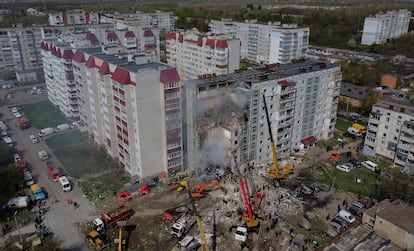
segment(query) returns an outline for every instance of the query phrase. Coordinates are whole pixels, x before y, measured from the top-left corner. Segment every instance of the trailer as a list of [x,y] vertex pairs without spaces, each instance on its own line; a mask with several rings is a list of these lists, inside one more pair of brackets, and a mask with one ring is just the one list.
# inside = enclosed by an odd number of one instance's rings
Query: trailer
[[102,232],[105,228],[109,228],[111,226],[115,224],[119,221],[124,220],[128,218],[132,215],[132,209],[128,208],[125,206],[121,206],[107,213],[101,214],[101,217],[94,219],[94,221],[93,222],[97,231]]

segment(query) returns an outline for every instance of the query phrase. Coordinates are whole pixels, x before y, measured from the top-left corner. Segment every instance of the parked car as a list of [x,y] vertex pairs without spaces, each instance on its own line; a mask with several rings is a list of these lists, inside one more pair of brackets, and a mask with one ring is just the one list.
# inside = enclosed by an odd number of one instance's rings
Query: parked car
[[35,135],[31,135],[29,136],[32,143],[35,144],[39,142],[39,140]]
[[21,160],[21,158],[19,154],[17,153],[15,153],[14,156],[14,162],[17,162]]
[[343,229],[346,229],[348,227],[348,223],[344,220],[342,219],[338,216],[332,219],[331,220],[331,221],[336,223],[342,226]]
[[336,168],[337,169],[341,171],[348,172],[350,172],[353,168],[351,166],[343,164],[339,165],[337,165]]
[[30,172],[31,171],[25,171],[24,174],[24,178],[27,186],[32,186],[30,185],[34,184],[34,181],[32,176]]
[[341,225],[335,222],[331,221],[329,221],[329,223],[332,229],[334,229],[338,234],[342,232],[344,229]]
[[354,167],[361,167],[361,162],[359,160],[355,159],[351,159],[350,162]]
[[10,209],[14,209],[27,208],[30,204],[30,198],[27,196],[19,196],[21,197],[16,197],[9,200],[3,207],[4,210]]

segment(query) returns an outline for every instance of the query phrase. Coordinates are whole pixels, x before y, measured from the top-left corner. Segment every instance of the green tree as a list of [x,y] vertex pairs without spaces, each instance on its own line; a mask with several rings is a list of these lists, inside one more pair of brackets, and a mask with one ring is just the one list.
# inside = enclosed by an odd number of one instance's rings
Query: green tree
[[369,90],[371,91],[368,91],[364,98],[363,98],[361,106],[361,113],[366,116],[368,116],[371,111],[373,105],[377,103],[379,100],[379,94],[373,90]]
[[2,140],[0,140],[0,166],[3,166],[9,164],[11,161],[12,163],[13,153],[13,149]]

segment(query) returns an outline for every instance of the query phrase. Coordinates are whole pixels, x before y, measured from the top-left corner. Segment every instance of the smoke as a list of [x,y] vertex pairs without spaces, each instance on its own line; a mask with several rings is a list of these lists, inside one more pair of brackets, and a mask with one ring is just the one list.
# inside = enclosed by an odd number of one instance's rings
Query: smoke
[[199,154],[197,163],[202,170],[206,169],[208,167],[212,166],[225,167],[229,166],[229,160],[227,154],[229,149],[228,142],[223,136],[218,135],[214,135],[206,138],[201,147]]

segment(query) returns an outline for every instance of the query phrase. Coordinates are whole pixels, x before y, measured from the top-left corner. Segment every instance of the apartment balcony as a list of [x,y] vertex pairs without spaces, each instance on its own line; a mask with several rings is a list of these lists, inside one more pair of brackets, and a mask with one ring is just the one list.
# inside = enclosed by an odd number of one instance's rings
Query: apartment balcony
[[378,132],[379,121],[372,120],[368,120],[368,130],[371,130],[376,132],[377,130]]

